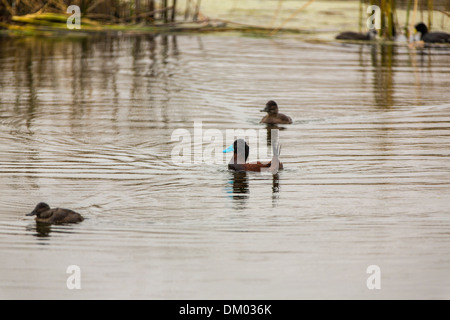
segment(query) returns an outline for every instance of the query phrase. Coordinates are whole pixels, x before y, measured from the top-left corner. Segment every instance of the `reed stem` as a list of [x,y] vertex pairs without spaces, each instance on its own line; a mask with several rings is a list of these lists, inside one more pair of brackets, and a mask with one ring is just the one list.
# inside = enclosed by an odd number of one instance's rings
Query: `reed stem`
[[173,4],[171,14],[172,12],[171,21],[172,22],[174,22],[176,17],[176,12],[177,0],[173,0]]
[[271,35],[275,34],[281,29],[289,22],[293,19],[302,11],[316,0],[310,0],[298,9],[288,18],[277,28],[273,30],[270,34]]
[[196,7],[195,6],[195,11],[193,19],[195,21],[197,21],[200,13],[201,0],[197,0]]
[[[163,10],[161,14],[162,14],[162,20],[166,23],[170,22],[168,20],[168,14],[167,10]],[[163,0],[162,6],[163,8],[167,8],[168,6],[168,0]]]
[[185,13],[184,16],[184,20],[188,20],[190,12],[191,5],[191,1],[193,0],[187,0],[186,3]]
[[409,24],[410,12],[412,5],[412,1],[414,0],[409,0],[408,3],[406,15],[406,20],[404,28],[404,31],[407,38],[409,39],[410,35]]
[[428,26],[430,31],[431,31],[433,22],[433,0],[428,0]]
[[277,8],[275,13],[269,25],[269,28],[272,28],[276,21],[280,12],[282,6],[283,0],[278,0]]
[[418,7],[418,0],[414,0],[414,6],[412,19],[410,23],[409,30],[409,34],[412,35],[413,33],[414,24],[416,20],[416,16]]

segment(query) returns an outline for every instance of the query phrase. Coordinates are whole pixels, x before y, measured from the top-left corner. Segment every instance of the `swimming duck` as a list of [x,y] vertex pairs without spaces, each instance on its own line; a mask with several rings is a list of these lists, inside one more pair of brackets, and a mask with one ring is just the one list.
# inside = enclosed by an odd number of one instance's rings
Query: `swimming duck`
[[253,163],[247,163],[248,158],[250,149],[246,141],[242,139],[238,139],[228,148],[223,151],[224,153],[233,152],[233,156],[228,165],[228,169],[236,171],[247,171],[260,172],[264,171],[269,172],[276,174],[278,170],[283,169],[283,165],[280,161],[279,156],[280,152],[280,148],[277,144],[273,144],[273,157],[271,161],[267,162],[262,162],[258,161]]
[[428,28],[423,22],[419,23],[415,26],[416,31],[420,33],[421,35],[421,40],[425,42],[426,43],[450,43],[450,34],[443,32],[428,32]]
[[336,36],[335,39],[340,40],[354,40],[369,41],[375,39],[377,34],[376,30],[370,30],[369,32],[365,33],[359,33],[350,31],[344,32],[341,33]]
[[52,210],[49,205],[41,202],[35,208],[32,212],[25,216],[32,216],[36,215],[36,221],[39,222],[54,224],[73,223],[81,222],[85,219],[81,215],[73,211],[67,209],[63,209],[57,208]]
[[263,118],[260,123],[271,124],[292,124],[292,119],[289,117],[285,115],[278,112],[278,106],[276,102],[271,100],[272,101],[268,101],[264,110],[261,110],[261,112],[266,112],[269,114]]

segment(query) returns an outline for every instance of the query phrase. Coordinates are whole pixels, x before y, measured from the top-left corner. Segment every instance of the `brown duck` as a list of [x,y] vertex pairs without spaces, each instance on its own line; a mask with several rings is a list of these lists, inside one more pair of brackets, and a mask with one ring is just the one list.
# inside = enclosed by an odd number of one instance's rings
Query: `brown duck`
[[278,106],[276,102],[271,100],[271,101],[267,102],[266,106],[264,110],[261,110],[261,112],[265,112],[269,113],[261,120],[261,123],[270,124],[292,124],[292,120],[290,117],[278,112]]
[[54,224],[75,223],[81,222],[85,219],[81,215],[71,210],[65,209],[55,208],[57,209],[51,209],[49,205],[45,203],[39,203],[32,212],[25,216],[32,216],[36,215],[36,221],[39,222]]

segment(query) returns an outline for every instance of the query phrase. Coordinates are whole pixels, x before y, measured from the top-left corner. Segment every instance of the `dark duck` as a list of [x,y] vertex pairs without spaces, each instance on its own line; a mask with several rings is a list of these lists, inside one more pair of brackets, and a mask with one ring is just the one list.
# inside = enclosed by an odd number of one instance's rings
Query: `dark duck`
[[260,123],[271,124],[292,124],[292,119],[289,117],[279,112],[278,106],[276,102],[271,100],[272,101],[268,101],[264,110],[260,111],[269,113],[262,119]]
[[349,31],[343,32],[339,34],[335,37],[335,39],[340,40],[351,40],[368,41],[373,40],[376,38],[377,32],[374,30],[372,30],[366,33],[361,33]]
[[250,149],[246,141],[242,139],[238,139],[228,148],[224,150],[224,153],[233,152],[233,156],[228,165],[228,169],[236,171],[247,171],[260,172],[264,171],[276,174],[278,170],[283,169],[283,165],[280,161],[279,154],[280,156],[280,148],[278,144],[273,144],[273,157],[271,161],[262,162],[260,161],[249,163],[247,161],[250,153]]
[[45,203],[41,202],[35,208],[32,212],[25,216],[36,216],[35,220],[38,222],[53,224],[75,223],[81,222],[85,219],[81,215],[71,210],[65,209],[55,208],[57,209],[51,209],[49,205]]
[[422,22],[415,25],[415,30],[421,34],[421,40],[425,42],[426,43],[450,43],[450,34],[443,32],[428,32],[428,27]]

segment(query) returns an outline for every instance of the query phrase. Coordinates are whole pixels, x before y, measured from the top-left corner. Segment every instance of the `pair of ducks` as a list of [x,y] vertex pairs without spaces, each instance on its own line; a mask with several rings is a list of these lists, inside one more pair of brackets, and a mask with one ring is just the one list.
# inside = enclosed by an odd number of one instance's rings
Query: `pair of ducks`
[[[253,163],[247,163],[249,155],[250,149],[246,141],[242,139],[238,139],[228,148],[224,150],[224,153],[233,152],[233,156],[228,165],[228,169],[235,171],[244,171],[263,172],[261,171],[275,172],[280,169],[283,169],[283,164],[279,161],[280,148],[277,142],[273,144],[273,157],[271,161],[265,162],[258,161]],[[265,109],[260,111],[268,114],[259,122],[270,125],[285,124],[292,124],[292,119],[289,117],[279,112],[278,104],[273,100],[267,102]]]
[[[279,160],[279,146],[274,145],[274,154],[271,162],[263,162],[247,163],[250,149],[246,141],[242,139],[238,139],[228,148],[223,152],[234,152],[233,157],[228,166],[229,170],[240,171],[251,171],[260,172],[264,169],[269,171],[282,169],[283,165]],[[51,209],[49,205],[43,202],[38,204],[32,212],[25,216],[36,216],[35,220],[40,223],[57,224],[77,223],[81,222],[85,219],[78,213],[68,209],[60,209],[62,208]],[[292,118],[278,112],[278,106],[275,101],[269,101],[261,112],[267,112],[267,116],[262,119],[260,123],[271,124],[292,124]]]
[[[422,22],[415,25],[415,30],[422,35],[420,39],[426,43],[450,43],[450,34],[443,32],[429,32],[428,27]],[[341,40],[356,40],[367,41],[375,39],[377,33],[374,29],[365,34],[354,32],[343,32],[336,36],[336,39]]]

